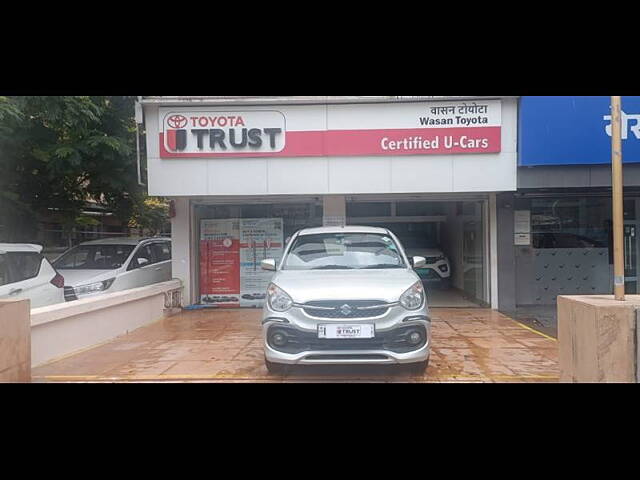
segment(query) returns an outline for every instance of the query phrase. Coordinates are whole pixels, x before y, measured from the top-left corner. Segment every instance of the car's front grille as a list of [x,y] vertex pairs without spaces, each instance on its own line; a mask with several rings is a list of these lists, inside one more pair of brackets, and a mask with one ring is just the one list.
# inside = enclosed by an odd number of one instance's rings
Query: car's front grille
[[[362,339],[330,339],[318,338],[317,332],[305,332],[290,326],[278,325],[270,328],[267,336],[270,340],[275,330],[285,335],[287,339],[286,345],[282,347],[277,347],[269,343],[272,348],[285,353],[298,353],[306,351],[323,351],[338,350],[342,351],[365,350],[388,350],[398,353],[404,353],[419,349],[426,343],[426,329],[422,326],[404,326],[385,332],[376,332],[374,338]],[[417,345],[409,345],[408,338],[409,334],[416,330],[420,331],[424,340]]]
[[66,301],[78,300],[76,295],[73,287],[69,286],[65,286],[64,289],[64,296]]
[[343,300],[335,301],[312,301],[301,305],[305,313],[310,316],[317,318],[342,319],[365,318],[370,318],[383,315],[387,312],[391,305],[385,302],[377,300]]

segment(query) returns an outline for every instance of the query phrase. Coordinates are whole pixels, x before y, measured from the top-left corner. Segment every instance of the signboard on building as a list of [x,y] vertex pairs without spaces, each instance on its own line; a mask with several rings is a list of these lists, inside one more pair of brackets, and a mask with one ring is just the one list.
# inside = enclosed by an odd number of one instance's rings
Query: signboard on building
[[266,107],[231,111],[215,108],[161,108],[159,112],[159,158],[299,157],[336,156],[380,156],[497,153],[501,151],[502,108],[500,100],[470,100],[465,101],[425,102],[386,104],[325,105],[306,110],[301,117],[299,106]]
[[[519,113],[520,122],[519,163],[522,166],[588,164],[611,164],[611,119],[610,96],[527,96],[521,98]],[[622,96],[622,126],[623,162],[628,163],[640,162],[640,96]]]
[[530,210],[514,210],[514,245],[531,245],[531,214]]

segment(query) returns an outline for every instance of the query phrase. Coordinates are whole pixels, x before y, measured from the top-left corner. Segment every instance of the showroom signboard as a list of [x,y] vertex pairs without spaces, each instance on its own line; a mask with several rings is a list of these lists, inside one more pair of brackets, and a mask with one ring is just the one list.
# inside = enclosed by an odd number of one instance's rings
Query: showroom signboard
[[[523,166],[605,164],[611,164],[611,100],[609,96],[527,96],[521,98],[519,113],[520,123],[519,164]],[[623,96],[621,113],[622,131],[622,156],[625,163],[640,162],[640,96]]]
[[478,100],[474,101],[423,102],[388,104],[329,105],[308,107],[301,116],[300,107],[284,106],[274,109],[258,109],[226,110],[209,107],[189,108],[159,108],[159,146],[160,158],[306,157],[330,156],[380,156],[494,153],[501,152],[502,105],[500,100]]

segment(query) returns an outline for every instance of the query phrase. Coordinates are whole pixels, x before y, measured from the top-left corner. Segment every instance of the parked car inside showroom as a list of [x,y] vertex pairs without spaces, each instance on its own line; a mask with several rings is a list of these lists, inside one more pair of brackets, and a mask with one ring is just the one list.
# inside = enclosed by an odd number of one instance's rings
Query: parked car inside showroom
[[53,262],[54,267],[65,277],[65,300],[71,301],[86,297],[130,289],[170,280],[171,276],[171,240],[163,237],[143,238],[127,237],[104,239],[84,242],[64,253]]
[[261,264],[263,269],[276,271],[268,287],[262,317],[265,363],[270,372],[281,373],[290,365],[337,364],[381,364],[404,365],[417,372],[422,372],[428,367],[431,325],[425,292],[421,281],[413,269],[424,264],[424,258],[418,257],[408,259],[399,241],[388,229],[372,227],[322,227],[301,230],[291,238],[278,267],[274,259],[264,259]]
[[43,246],[34,244],[0,243],[0,299],[30,299],[30,308],[37,308],[64,302],[64,279],[42,254]]
[[406,252],[408,256],[420,256],[425,258],[425,265],[414,269],[423,282],[442,288],[449,288],[451,285],[451,266],[448,258],[435,241],[423,240],[420,242],[412,242],[406,245]]

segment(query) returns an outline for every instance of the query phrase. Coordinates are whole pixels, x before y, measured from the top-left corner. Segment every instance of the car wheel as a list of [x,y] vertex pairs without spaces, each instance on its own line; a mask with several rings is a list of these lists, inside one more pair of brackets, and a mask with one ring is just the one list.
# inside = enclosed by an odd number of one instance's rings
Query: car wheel
[[426,360],[421,362],[419,362],[406,365],[408,369],[411,373],[416,374],[423,374],[426,370],[428,366],[429,362],[429,359]]
[[277,375],[283,375],[289,372],[289,365],[270,362],[265,357],[265,364],[267,369],[269,373]]

